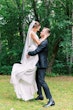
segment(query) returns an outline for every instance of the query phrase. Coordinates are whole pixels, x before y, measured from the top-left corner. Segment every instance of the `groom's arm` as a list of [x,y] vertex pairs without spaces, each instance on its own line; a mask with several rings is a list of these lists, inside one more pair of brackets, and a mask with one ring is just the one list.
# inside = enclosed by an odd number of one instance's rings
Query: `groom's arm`
[[28,52],[28,55],[33,56],[39,53],[47,46],[47,42],[45,41],[43,42],[38,46],[36,50]]

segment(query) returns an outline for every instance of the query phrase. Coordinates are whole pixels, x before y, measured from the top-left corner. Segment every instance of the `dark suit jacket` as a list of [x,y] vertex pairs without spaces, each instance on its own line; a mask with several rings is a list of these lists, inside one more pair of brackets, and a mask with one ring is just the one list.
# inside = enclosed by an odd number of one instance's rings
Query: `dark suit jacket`
[[35,51],[28,52],[28,55],[33,56],[37,54],[39,55],[39,60],[37,64],[37,67],[40,68],[47,68],[48,66],[48,59],[47,61],[48,53],[48,43],[47,39],[45,40],[39,45]]

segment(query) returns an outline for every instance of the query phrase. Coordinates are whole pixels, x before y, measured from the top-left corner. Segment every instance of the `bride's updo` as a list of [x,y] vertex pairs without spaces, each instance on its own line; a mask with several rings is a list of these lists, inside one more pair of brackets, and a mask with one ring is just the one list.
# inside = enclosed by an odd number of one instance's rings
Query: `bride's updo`
[[34,28],[39,28],[37,27],[41,26],[39,22],[37,21],[35,21],[35,23],[33,27]]
[[39,22],[37,21],[36,20],[34,25],[33,26],[33,30],[34,28],[36,32],[40,30],[41,26]]

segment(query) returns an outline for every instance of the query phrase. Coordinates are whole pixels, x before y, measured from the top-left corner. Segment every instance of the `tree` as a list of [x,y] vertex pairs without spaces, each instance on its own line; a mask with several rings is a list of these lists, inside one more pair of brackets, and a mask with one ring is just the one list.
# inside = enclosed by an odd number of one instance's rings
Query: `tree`
[[[0,11],[2,19],[1,21],[0,19],[0,32],[1,36],[0,41],[0,49],[1,55],[0,59],[1,65],[0,63],[2,69],[0,71],[2,71],[9,66],[13,66],[11,65],[16,62],[20,62],[20,60],[24,43],[25,43],[26,36],[29,24],[34,19],[40,22],[41,26],[41,28],[45,27],[45,26],[50,28],[51,32],[51,34],[49,38],[48,39],[49,44],[48,51],[48,60],[49,62],[48,73],[51,72],[51,73],[53,72],[61,74],[61,73],[68,74],[72,72],[73,62],[73,20],[72,22],[73,16],[73,8],[72,10],[73,4],[73,0],[0,0]],[[7,67],[5,67],[6,65]]]

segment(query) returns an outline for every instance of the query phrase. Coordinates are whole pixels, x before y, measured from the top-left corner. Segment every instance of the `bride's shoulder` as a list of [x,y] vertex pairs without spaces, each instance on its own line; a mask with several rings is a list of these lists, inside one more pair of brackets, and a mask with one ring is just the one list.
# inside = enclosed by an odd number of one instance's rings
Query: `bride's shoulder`
[[35,32],[31,31],[30,32],[30,36],[36,36],[37,34]]
[[35,32],[31,31],[30,30],[30,34],[35,34]]
[[33,39],[38,38],[38,36],[35,32],[31,31],[30,33],[30,37]]

